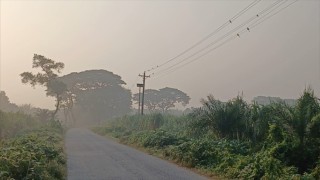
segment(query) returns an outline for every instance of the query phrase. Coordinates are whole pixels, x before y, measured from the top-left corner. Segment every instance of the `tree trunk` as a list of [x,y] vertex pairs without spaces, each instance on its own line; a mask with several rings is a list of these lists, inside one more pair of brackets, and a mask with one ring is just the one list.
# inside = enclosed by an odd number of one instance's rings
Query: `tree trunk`
[[68,124],[68,111],[65,107],[63,110],[64,111],[65,123]]
[[54,120],[55,119],[55,115],[56,115],[59,109],[60,103],[60,99],[59,94],[56,94],[56,98],[57,102],[56,104],[56,108],[53,114],[52,115],[52,119]]

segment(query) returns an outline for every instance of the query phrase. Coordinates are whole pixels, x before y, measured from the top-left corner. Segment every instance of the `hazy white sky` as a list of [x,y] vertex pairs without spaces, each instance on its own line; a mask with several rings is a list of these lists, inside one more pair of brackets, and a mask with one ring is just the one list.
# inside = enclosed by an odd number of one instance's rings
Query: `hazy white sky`
[[[53,108],[54,103],[53,99],[46,97],[42,87],[34,89],[21,83],[19,74],[25,71],[31,71],[32,58],[34,53],[40,54],[57,61],[64,62],[66,67],[61,75],[91,69],[105,69],[121,76],[133,93],[137,92],[136,83],[141,81],[137,75],[150,68],[161,64],[174,57],[219,27],[240,11],[250,4],[254,0],[204,0],[130,1],[101,1],[78,0],[69,1],[55,0],[34,1],[0,0],[0,10],[1,22],[0,89],[5,91],[12,102],[19,104],[30,103],[35,106]],[[226,100],[234,97],[243,91],[245,99],[250,100],[257,95],[276,96],[287,98],[297,98],[306,86],[312,86],[317,96],[320,96],[320,0],[300,0],[271,18],[257,26],[253,29],[196,61],[167,75],[148,79],[146,84],[147,88],[157,89],[165,87],[177,88],[185,92],[192,98],[191,105],[198,106],[200,99],[212,93],[217,99]],[[276,1],[268,0],[263,0],[225,29],[209,39],[206,43],[214,42],[218,38],[263,10]]]

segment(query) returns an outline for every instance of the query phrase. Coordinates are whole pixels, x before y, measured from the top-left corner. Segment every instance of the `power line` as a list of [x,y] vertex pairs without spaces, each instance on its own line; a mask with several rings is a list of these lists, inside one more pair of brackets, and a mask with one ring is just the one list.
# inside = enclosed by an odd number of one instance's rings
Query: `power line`
[[161,75],[163,76],[154,76],[157,77],[163,77],[170,74],[171,73],[185,66],[198,59],[199,59],[204,56],[208,54],[212,51],[217,49],[230,41],[238,37],[237,35],[235,36],[233,36],[229,38],[213,48],[201,55],[195,58],[191,61],[187,62],[188,63],[182,64],[182,65],[168,71],[167,73],[163,74]]
[[256,17],[256,16],[254,17],[249,19],[247,22],[240,25],[234,29],[228,32],[228,33],[216,40],[205,47],[199,50],[187,57],[168,67],[162,70],[160,70],[154,73],[155,74],[163,73],[164,72],[171,69],[172,68],[176,66],[193,57],[209,48],[214,45],[218,43],[235,32],[239,29],[255,19]]
[[[265,14],[265,15],[261,17],[263,18],[253,23],[245,29],[244,29],[235,35],[229,38],[216,46],[215,47],[210,49],[201,55],[173,69],[171,68],[185,61],[181,61],[172,66],[169,67],[172,69],[167,68],[166,70],[170,70],[168,72],[162,76],[154,76],[157,77],[162,77],[167,75],[193,62],[208,54],[214,50],[215,50],[230,41],[249,31],[249,30],[254,28],[263,22],[279,13],[290,6],[298,1],[299,0],[296,0],[285,6],[281,8],[280,9],[269,16],[266,16],[277,9],[286,2],[289,0],[285,0],[279,5],[271,11]],[[185,60],[189,59],[189,58],[194,56],[195,52],[194,54],[183,60]],[[265,10],[264,12],[266,12]]]
[[214,31],[209,34],[191,46],[185,50],[174,57],[161,64],[150,69],[146,70],[146,72],[149,72],[159,68],[180,57],[188,52],[208,39],[226,27],[230,24],[232,23],[242,15],[257,4],[262,0],[256,0],[251,3],[245,8],[239,12],[226,22]]
[[[164,69],[158,71],[152,74],[158,75],[156,74],[164,73],[169,71],[176,66],[195,56],[200,53],[204,52],[204,51],[222,41],[223,41],[221,44],[225,44],[225,41],[224,41],[223,40],[234,33],[254,20],[264,16],[268,14],[276,9],[280,6],[284,4],[287,0],[283,1],[284,0],[279,0],[277,1],[263,10],[261,11],[257,14],[235,28],[231,30],[221,37],[217,39],[213,42],[203,48],[199,50],[187,57],[168,67]],[[218,48],[214,47],[213,50],[214,50]],[[268,13],[266,13],[270,10],[272,10]],[[218,47],[221,47],[221,45],[218,45]],[[211,52],[212,50],[212,49],[208,51]],[[208,54],[208,52],[207,52],[204,54]],[[239,36],[239,33],[236,34]],[[275,8],[273,7],[278,6]],[[201,57],[203,57],[202,54]],[[196,58],[194,59],[199,59],[197,58]],[[229,41],[228,39],[227,42]]]
[[298,1],[300,0],[296,0],[287,5],[283,7],[274,13],[269,16],[265,17],[265,18],[260,20],[260,21],[257,22],[252,24],[251,27],[252,28],[254,28],[265,21],[276,15],[282,11]]

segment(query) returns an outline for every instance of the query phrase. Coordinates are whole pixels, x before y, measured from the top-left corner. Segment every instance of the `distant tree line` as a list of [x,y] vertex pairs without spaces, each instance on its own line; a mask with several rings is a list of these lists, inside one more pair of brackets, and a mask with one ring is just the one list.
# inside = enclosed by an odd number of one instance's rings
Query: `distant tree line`
[[[171,108],[175,107],[175,105],[180,103],[182,106],[186,106],[189,102],[190,101],[190,97],[185,93],[180,90],[173,88],[166,87],[158,90],[150,89],[145,90],[144,104],[149,111],[150,113],[154,113],[158,111],[162,112],[162,113],[166,112]],[[139,100],[139,96],[141,102],[141,96],[143,96],[138,93],[135,94],[133,94],[133,100],[138,104]]]
[[[132,111],[132,99],[137,102],[138,100],[137,94],[132,95],[130,90],[129,90],[124,87],[125,83],[120,76],[106,70],[88,70],[80,72],[74,72],[63,76],[59,76],[64,67],[64,63],[55,61],[44,56],[36,54],[34,54],[32,65],[32,67],[41,70],[38,73],[24,72],[20,74],[22,83],[31,85],[33,88],[37,85],[42,86],[46,88],[46,95],[56,98],[55,110],[51,114],[53,120],[56,116],[56,114],[62,115],[65,121],[70,124],[74,124],[80,121],[84,123],[98,123],[106,119],[127,114]],[[175,107],[176,103],[180,103],[184,106],[189,103],[190,97],[185,93],[177,89],[167,87],[159,90],[146,90],[145,97],[145,106],[151,111],[160,110],[158,111],[166,112],[171,108]]]
[[258,96],[253,98],[253,101],[260,105],[267,105],[271,104],[275,102],[284,102],[288,105],[290,106],[294,106],[297,102],[297,100],[293,99],[282,99],[279,97],[262,96]]

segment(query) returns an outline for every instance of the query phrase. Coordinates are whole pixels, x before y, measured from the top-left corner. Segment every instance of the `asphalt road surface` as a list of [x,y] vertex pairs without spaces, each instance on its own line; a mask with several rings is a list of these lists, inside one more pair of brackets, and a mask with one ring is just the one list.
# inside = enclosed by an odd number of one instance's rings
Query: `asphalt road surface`
[[88,130],[75,128],[69,130],[66,135],[66,144],[68,175],[68,180],[133,180],[137,179],[142,180],[155,180],[159,179],[166,180],[188,180],[190,179],[195,180],[206,179],[205,177],[195,174],[195,173],[168,162],[152,156],[116,142],[95,134]]

